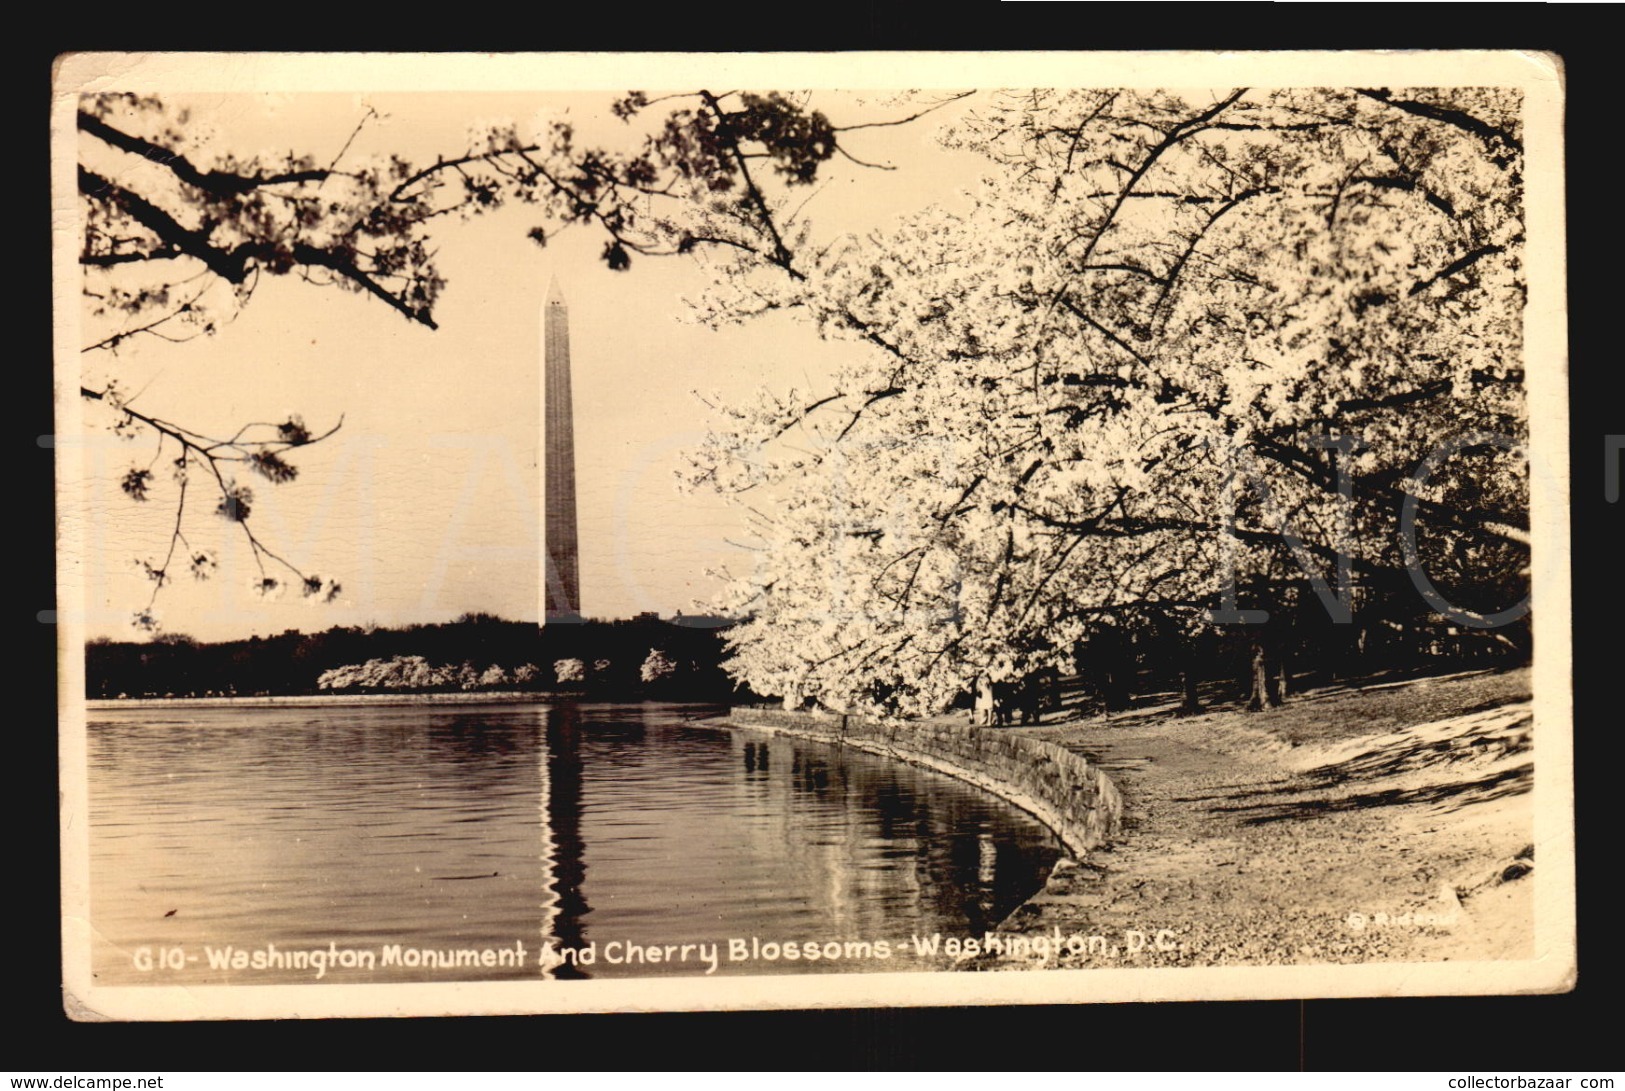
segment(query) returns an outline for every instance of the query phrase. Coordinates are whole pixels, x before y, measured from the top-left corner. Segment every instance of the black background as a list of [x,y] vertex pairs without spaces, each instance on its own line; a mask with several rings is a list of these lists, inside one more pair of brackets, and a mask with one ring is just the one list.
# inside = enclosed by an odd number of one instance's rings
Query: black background
[[[1621,914],[1613,908],[1621,838],[1618,735],[1625,729],[1625,696],[1618,682],[1622,503],[1603,502],[1603,435],[1621,434],[1620,255],[1620,22],[1609,5],[1242,5],[982,3],[964,6],[867,4],[859,16],[824,7],[672,7],[652,15],[599,6],[468,13],[458,31],[373,6],[344,11],[348,28],[263,6],[213,7],[205,18],[141,9],[122,24],[72,8],[41,32],[24,59],[12,53],[14,165],[27,180],[11,281],[13,340],[8,413],[28,421],[14,431],[10,481],[28,505],[12,532],[13,609],[10,613],[11,691],[29,698],[0,722],[15,747],[0,772],[11,851],[0,870],[7,924],[0,936],[0,991],[6,1011],[0,1069],[38,1074],[263,1069],[801,1069],[1408,1070],[1525,1072],[1619,1068],[1617,1008]],[[47,123],[50,59],[61,50],[393,49],[448,48],[464,50],[1517,48],[1558,52],[1566,62],[1576,769],[1580,981],[1573,993],[1551,996],[784,1012],[187,1024],[74,1024],[61,1013],[53,631],[35,616],[52,605],[52,454],[36,438],[52,432]]]

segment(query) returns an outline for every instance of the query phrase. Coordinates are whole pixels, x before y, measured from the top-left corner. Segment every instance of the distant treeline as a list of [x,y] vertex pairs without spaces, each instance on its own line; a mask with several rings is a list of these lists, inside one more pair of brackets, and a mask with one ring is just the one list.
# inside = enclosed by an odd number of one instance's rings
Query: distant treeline
[[311,634],[291,629],[272,637],[209,643],[171,632],[146,642],[91,641],[86,648],[87,698],[282,695],[389,692],[441,692],[482,690],[566,692],[611,699],[725,700],[741,696],[721,668],[725,623],[715,619],[592,621],[545,626],[471,613],[451,623],[412,625],[400,628],[339,627]]

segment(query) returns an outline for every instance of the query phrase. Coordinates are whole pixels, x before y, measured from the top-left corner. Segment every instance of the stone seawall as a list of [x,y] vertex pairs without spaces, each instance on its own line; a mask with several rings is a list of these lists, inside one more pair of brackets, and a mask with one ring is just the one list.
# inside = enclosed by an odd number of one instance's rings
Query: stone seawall
[[986,790],[1029,812],[1057,833],[1070,852],[1082,859],[1090,850],[1116,837],[1121,829],[1123,801],[1114,783],[1086,759],[1055,744],[1009,732],[927,721],[888,725],[859,717],[738,707],[729,713],[726,721],[733,726],[847,746],[938,771]]

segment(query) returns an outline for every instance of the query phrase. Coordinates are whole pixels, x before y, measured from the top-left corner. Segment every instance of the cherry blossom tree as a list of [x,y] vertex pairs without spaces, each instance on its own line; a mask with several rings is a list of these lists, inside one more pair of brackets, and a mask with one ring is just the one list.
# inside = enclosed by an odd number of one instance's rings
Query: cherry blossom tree
[[351,664],[325,671],[317,678],[317,688],[323,690],[343,690],[355,688],[378,689],[410,689],[414,690],[448,687],[457,683],[457,672],[451,667],[436,667],[420,656],[397,656],[388,660],[371,659],[361,664]]
[[[978,680],[995,684],[1070,665],[1075,644],[1103,626],[1148,618],[1190,640],[1211,624],[1236,624],[1317,604],[1346,622],[1363,606],[1411,589],[1422,567],[1451,589],[1434,603],[1461,624],[1490,626],[1518,613],[1527,558],[1521,184],[1522,153],[1516,92],[1484,90],[1230,90],[1202,96],[1126,90],[1008,92],[987,96],[943,137],[986,158],[989,173],[968,212],[929,209],[868,238],[820,239],[807,222],[771,256],[741,249],[702,308],[718,324],[783,310],[868,349],[821,390],[766,392],[751,404],[715,404],[724,422],[693,454],[689,480],[753,511],[762,540],[755,570],[732,581],[724,608],[751,618],[730,633],[733,675],[759,692],[812,695],[830,706],[904,715],[939,711]],[[1265,626],[1255,641],[1259,705],[1277,699]]]
[[640,668],[640,680],[646,684],[655,684],[671,677],[676,673],[677,665],[662,649],[652,648]]

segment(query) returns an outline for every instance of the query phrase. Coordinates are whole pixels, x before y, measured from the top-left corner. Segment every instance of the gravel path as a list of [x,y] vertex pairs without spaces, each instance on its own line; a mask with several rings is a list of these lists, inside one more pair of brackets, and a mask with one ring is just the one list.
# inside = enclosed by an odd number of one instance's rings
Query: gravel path
[[[1062,862],[1045,889],[1000,927],[1012,937],[1061,936],[1059,965],[1125,966],[1326,963],[1532,958],[1532,852],[1532,732],[1526,673],[1516,672],[1304,696],[1281,710],[1250,716],[1237,710],[1183,718],[1164,711],[1018,729],[1062,744],[1101,763],[1129,802],[1124,836],[1080,865]],[[1058,962],[1035,945],[979,962],[985,969]],[[1414,715],[1458,714],[1394,727],[1408,709]]]

